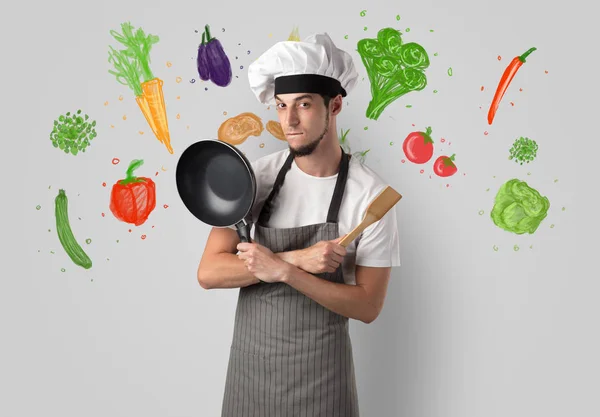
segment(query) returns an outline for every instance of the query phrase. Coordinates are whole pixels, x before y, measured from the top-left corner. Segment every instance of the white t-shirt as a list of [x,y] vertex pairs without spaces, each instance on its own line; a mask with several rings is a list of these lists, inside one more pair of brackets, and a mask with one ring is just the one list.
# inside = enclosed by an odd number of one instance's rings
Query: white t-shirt
[[[316,177],[303,172],[293,160],[290,170],[286,174],[282,187],[273,202],[272,212],[267,227],[274,228],[288,228],[326,222],[327,216],[338,174],[327,177]],[[345,284],[355,284],[355,265],[378,267],[393,267],[400,266],[400,256],[399,239],[395,206],[378,221],[370,225],[345,248],[347,252],[342,263]],[[339,237],[348,233],[362,221],[365,210],[371,202],[387,185],[380,176],[354,156],[349,161],[348,176],[338,216]],[[257,192],[251,213],[246,220],[256,224],[262,207],[273,187],[277,175],[289,155],[289,148],[259,158],[251,163],[256,178]],[[250,231],[253,240],[255,227]],[[235,231],[236,226],[227,226]]]

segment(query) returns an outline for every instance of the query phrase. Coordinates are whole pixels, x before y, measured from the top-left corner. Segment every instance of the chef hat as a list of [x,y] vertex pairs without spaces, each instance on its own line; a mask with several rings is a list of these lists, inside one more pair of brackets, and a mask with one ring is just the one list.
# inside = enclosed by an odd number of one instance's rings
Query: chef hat
[[265,52],[248,67],[248,74],[250,87],[260,102],[264,104],[275,104],[274,96],[278,94],[295,93],[317,93],[324,94],[334,97],[340,94],[344,97],[356,85],[358,77],[352,58],[348,53],[337,48],[327,33],[312,34],[303,41],[282,41],[277,43]]

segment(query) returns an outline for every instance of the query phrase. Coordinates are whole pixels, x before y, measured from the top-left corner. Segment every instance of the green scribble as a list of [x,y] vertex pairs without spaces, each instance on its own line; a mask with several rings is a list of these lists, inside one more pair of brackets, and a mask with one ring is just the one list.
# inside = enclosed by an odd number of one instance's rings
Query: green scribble
[[360,13],[361,18],[362,17],[366,16],[366,10],[362,10]]
[[81,117],[81,109],[76,112],[68,112],[64,115],[60,115],[54,122],[53,128],[50,134],[50,139],[54,147],[62,150],[68,154],[77,155],[79,151],[84,152],[91,142],[97,135],[95,128],[97,121],[88,121],[89,117],[86,113]]
[[453,71],[452,67],[449,67],[448,70],[448,72],[447,72],[449,76],[452,76],[453,75]]
[[522,165],[523,165],[523,162],[529,163],[535,159],[537,155],[538,145],[535,140],[530,139],[525,137],[521,137],[515,140],[509,152],[510,152],[509,160],[514,160]]
[[493,248],[493,250],[497,252],[499,250],[498,246],[494,245]]
[[36,208],[36,210],[40,210],[41,209],[41,205],[37,205]]
[[344,38],[347,39],[348,39],[348,35],[345,35]]
[[362,39],[357,43],[358,50],[370,80],[372,99],[369,103],[366,114],[368,118],[377,120],[387,106],[400,97],[410,92],[423,90],[427,84],[427,80],[424,71],[430,64],[428,55],[422,46],[414,42],[403,44],[400,32],[393,28],[384,28],[378,31],[377,38],[368,38]]
[[479,213],[479,215],[483,215],[484,214],[484,210],[480,210]]
[[369,30],[368,29],[365,25],[364,30],[365,31]]
[[518,251],[520,250],[519,246],[515,244],[513,248],[515,250],[513,251]]
[[490,214],[493,221],[497,226],[507,231],[517,234],[522,234],[526,233],[533,234],[537,229],[544,218],[546,218],[550,203],[547,197],[541,196],[538,191],[528,186],[527,183],[518,179],[511,179],[501,186],[495,198],[495,204]]
[[85,244],[91,244],[92,240],[93,239],[87,238],[85,242],[87,243]]
[[61,272],[65,272],[67,270],[65,268],[61,268]]
[[400,19],[400,15],[396,15],[396,20],[399,21]]
[[358,159],[361,163],[365,162],[366,155],[370,150],[370,149],[360,152],[354,152],[353,154],[347,137],[348,132],[349,133],[350,129],[344,131],[342,128],[339,140],[340,145],[346,154],[352,154],[353,157]]

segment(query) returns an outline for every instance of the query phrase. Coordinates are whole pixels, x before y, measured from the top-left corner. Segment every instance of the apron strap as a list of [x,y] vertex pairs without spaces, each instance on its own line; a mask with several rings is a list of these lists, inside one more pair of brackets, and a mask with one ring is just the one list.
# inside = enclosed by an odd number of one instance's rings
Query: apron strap
[[345,153],[342,148],[342,155],[340,164],[340,168],[335,187],[332,199],[330,205],[327,217],[327,223],[338,223],[338,216],[346,184],[349,165],[349,160],[351,156]]

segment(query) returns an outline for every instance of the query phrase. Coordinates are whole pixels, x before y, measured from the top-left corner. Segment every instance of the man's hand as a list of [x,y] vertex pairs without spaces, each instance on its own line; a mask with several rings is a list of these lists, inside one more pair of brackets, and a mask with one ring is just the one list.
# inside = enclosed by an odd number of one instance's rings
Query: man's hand
[[299,261],[299,267],[308,273],[317,274],[325,272],[331,273],[335,272],[346,254],[346,247],[339,245],[339,241],[347,235],[344,235],[333,240],[320,241],[310,247],[300,250],[298,255]]
[[289,269],[292,266],[273,253],[269,248],[254,242],[250,243],[246,242],[242,242],[237,245],[238,253],[238,258],[243,260],[247,268],[255,277],[264,282],[270,283],[279,282],[283,280]]

